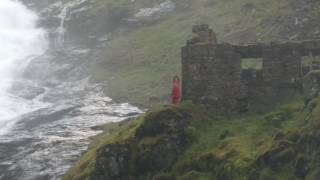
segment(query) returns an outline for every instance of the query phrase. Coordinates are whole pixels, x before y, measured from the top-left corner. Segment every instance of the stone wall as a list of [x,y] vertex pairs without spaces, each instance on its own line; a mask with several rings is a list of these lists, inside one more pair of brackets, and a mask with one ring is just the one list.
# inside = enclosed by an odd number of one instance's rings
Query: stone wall
[[[301,92],[301,80],[304,73],[301,64],[301,57],[311,55],[320,55],[320,41],[293,42],[280,44],[273,43],[267,44],[246,45],[242,46],[227,44],[218,44],[214,33],[207,24],[193,27],[194,38],[188,41],[186,46],[182,48],[182,74],[183,100],[190,100],[204,104],[216,111],[221,112],[229,113],[251,111],[265,111],[276,104],[293,97]],[[263,66],[262,70],[242,70],[241,65],[241,58],[262,58]]]
[[204,103],[212,106],[219,111],[229,112],[230,111],[234,111],[241,108],[240,103],[244,95],[243,85],[241,81],[241,60],[239,55],[233,51],[232,46],[227,44],[223,45],[213,45],[204,44],[200,45],[190,45],[183,48],[183,71],[182,69],[183,77],[183,97],[198,102]]

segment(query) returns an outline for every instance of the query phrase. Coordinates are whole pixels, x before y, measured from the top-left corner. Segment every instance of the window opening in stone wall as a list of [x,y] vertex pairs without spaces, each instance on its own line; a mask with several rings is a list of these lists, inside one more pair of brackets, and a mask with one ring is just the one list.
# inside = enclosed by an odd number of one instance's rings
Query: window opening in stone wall
[[308,55],[310,56],[306,56],[302,57],[302,68],[305,69],[309,69],[309,71],[314,70],[320,70],[320,56],[312,56],[312,54]]
[[241,68],[244,70],[252,69],[255,70],[262,70],[263,65],[263,61],[262,58],[245,58],[241,60]]

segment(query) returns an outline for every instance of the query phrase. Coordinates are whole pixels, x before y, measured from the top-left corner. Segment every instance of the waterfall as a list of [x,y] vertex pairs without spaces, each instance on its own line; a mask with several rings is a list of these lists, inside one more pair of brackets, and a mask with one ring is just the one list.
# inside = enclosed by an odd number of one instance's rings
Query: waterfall
[[59,47],[63,47],[65,42],[65,32],[66,34],[65,22],[66,18],[67,18],[69,6],[64,6],[62,10],[58,17],[60,18],[60,25],[57,30],[57,37],[56,46]]
[[[38,11],[44,16],[39,24],[52,18],[60,20],[56,27],[47,29],[47,33],[37,27],[37,16],[16,0],[0,0],[0,86],[0,179],[10,180],[61,179],[63,175],[83,152],[88,148],[91,137],[101,132],[93,128],[109,122],[114,122],[133,117],[142,111],[126,103],[120,104],[115,103],[103,93],[104,84],[91,81],[91,68],[94,62],[92,58],[97,51],[83,45],[67,41],[68,36],[66,31],[68,22],[82,6],[86,0],[76,0],[64,1],[44,0],[49,4],[53,3],[53,12]],[[33,0],[32,2],[41,4],[43,0]],[[48,32],[48,40],[44,38]],[[47,41],[51,42],[49,47]]]
[[0,22],[1,26],[0,31],[0,134],[7,132],[14,123],[17,117],[23,114],[31,111],[38,107],[38,104],[32,101],[21,98],[9,93],[9,89],[13,84],[15,80],[19,78],[21,74],[32,58],[43,53],[46,50],[47,44],[44,31],[36,27],[37,17],[33,12],[29,10],[22,4],[13,0],[0,0]]
[[57,17],[60,19],[60,23],[56,30],[54,34],[54,41],[53,39],[54,44],[54,48],[62,48],[65,46],[66,38],[65,39],[66,35],[67,29],[65,26],[66,22],[68,18],[72,13],[72,9],[77,6],[88,1],[89,0],[73,0],[65,3],[60,2],[61,9],[60,12]]

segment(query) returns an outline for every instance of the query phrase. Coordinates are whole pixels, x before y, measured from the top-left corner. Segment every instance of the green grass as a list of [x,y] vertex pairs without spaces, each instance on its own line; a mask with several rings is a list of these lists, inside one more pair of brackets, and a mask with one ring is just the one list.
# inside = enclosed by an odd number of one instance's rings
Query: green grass
[[[282,24],[276,24],[272,26],[263,26],[263,22],[280,17],[294,15],[294,11],[290,0],[273,0],[267,1],[245,0],[175,0],[178,4],[178,10],[159,21],[126,31],[114,32],[110,35],[110,43],[98,57],[100,60],[93,71],[95,78],[106,83],[105,93],[110,96],[120,101],[127,101],[141,105],[158,105],[165,104],[169,97],[172,76],[180,73],[180,49],[191,34],[191,28],[192,24],[208,23],[216,32],[220,41],[235,43],[267,42],[281,38],[278,31]],[[274,111],[264,114],[248,114],[237,117],[227,117],[208,112],[201,107],[188,104],[178,107],[178,111],[192,113],[192,121],[185,131],[195,139],[185,152],[179,156],[172,169],[167,172],[161,172],[155,176],[166,178],[175,177],[180,180],[204,180],[227,179],[245,180],[257,168],[259,179],[288,179],[294,174],[292,164],[284,164],[285,167],[277,172],[272,171],[267,165],[257,166],[257,159],[278,146],[279,142],[273,138],[280,133],[285,134],[281,141],[286,141],[289,136],[306,129],[311,132],[316,128],[320,128],[320,109],[317,103],[308,109],[303,109],[302,100],[298,99],[281,106],[275,107]],[[69,172],[64,179],[86,179],[94,169],[97,150],[114,142],[123,141],[134,137],[138,128],[146,124],[143,116],[138,119],[124,123],[107,125],[105,133],[98,136],[92,144],[89,150]],[[97,10],[109,10],[115,8],[123,8],[135,11],[142,7],[151,7],[159,1],[137,0],[133,3],[128,0],[115,1],[111,0],[98,0],[97,8],[92,10],[93,15]],[[138,145],[151,145],[156,144],[163,138],[162,134],[158,136],[143,138]],[[241,66],[245,69],[260,69],[262,64],[258,61],[244,60]],[[151,113],[155,114],[168,112],[168,107]],[[254,11],[242,9],[248,5],[254,7]],[[318,7],[314,11],[308,13],[319,16]],[[306,59],[305,64],[310,65],[310,59]],[[291,150],[286,149],[280,156]],[[309,137],[307,132],[303,136]],[[259,35],[251,38],[253,34]],[[185,4],[187,8],[182,8]]]
[[[128,101],[135,104],[142,105],[160,105],[164,104],[168,101],[171,89],[171,80],[173,76],[180,73],[180,49],[191,36],[191,28],[193,24],[206,23],[210,24],[218,36],[219,42],[243,43],[266,42],[277,40],[282,38],[279,32],[279,28],[285,25],[280,24],[270,24],[266,23],[283,16],[294,16],[295,11],[293,10],[291,1],[285,0],[258,1],[254,0],[231,0],[227,1],[221,0],[175,0],[178,6],[176,11],[153,23],[146,24],[136,28],[132,28],[126,31],[116,31],[110,34],[110,40],[109,44],[99,56],[99,61],[93,70],[94,77],[97,79],[106,83],[105,93],[117,100],[122,101]],[[98,1],[106,6],[111,7],[110,3],[127,9],[135,13],[139,8],[150,7],[161,1],[136,0],[133,4],[128,0],[117,1],[105,0]],[[258,61],[254,63],[243,63],[244,68],[252,68],[254,69],[262,67]],[[100,3],[98,7],[104,7]]]
[[[274,135],[281,131],[289,131],[295,128],[299,120],[297,114],[300,114],[303,105],[300,99],[283,106],[277,107],[276,110],[266,114],[258,114],[244,115],[244,117],[227,119],[222,116],[209,116],[201,120],[197,119],[193,125],[198,133],[197,140],[180,158],[173,170],[173,172],[180,176],[185,173],[189,173],[190,169],[196,170],[206,176],[211,174],[209,179],[221,179],[221,176],[231,176],[228,178],[237,179],[247,179],[250,171],[250,167],[255,163],[256,157],[271,148]],[[226,165],[230,165],[232,172],[225,171]]]
[[89,148],[85,154],[83,154],[76,164],[65,174],[63,179],[68,180],[68,179],[77,180],[88,180],[95,167],[97,152],[100,148],[112,143],[125,141],[131,138],[135,132],[136,128],[142,123],[143,118],[138,118],[134,121],[127,121],[116,123],[112,123],[106,124],[103,128],[104,132],[101,134],[95,137],[91,143]]
[[[70,171],[65,177],[65,179],[83,179],[89,176],[94,169],[96,154],[97,150],[102,148],[109,144],[122,142],[134,138],[132,146],[138,148],[133,152],[138,153],[133,157],[140,156],[139,147],[155,147],[170,135],[175,136],[178,131],[171,126],[161,127],[172,118],[180,118],[191,117],[189,124],[184,130],[192,142],[187,148],[177,159],[174,165],[169,171],[153,175],[161,178],[168,177],[172,177],[183,180],[192,179],[208,179],[212,180],[217,179],[224,179],[247,180],[253,169],[256,165],[256,159],[274,146],[274,138],[276,134],[291,132],[295,132],[304,122],[301,117],[307,117],[303,110],[303,104],[301,99],[297,99],[286,104],[276,107],[274,111],[262,114],[247,114],[236,117],[228,117],[209,112],[202,107],[188,103],[186,103],[179,107],[167,107],[151,111],[135,120],[132,120],[120,123],[114,123],[106,126],[104,134],[98,136],[92,144],[90,149]],[[157,132],[147,130],[157,128]],[[148,157],[153,159],[153,155],[149,153]]]

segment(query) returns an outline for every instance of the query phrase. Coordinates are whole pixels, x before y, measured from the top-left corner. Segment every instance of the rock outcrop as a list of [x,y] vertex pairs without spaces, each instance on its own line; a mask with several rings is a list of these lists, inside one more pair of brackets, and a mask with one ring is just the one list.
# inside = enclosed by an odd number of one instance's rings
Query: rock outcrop
[[168,109],[159,113],[152,113],[148,115],[142,125],[136,131],[134,138],[128,139],[122,142],[113,143],[99,149],[97,156],[95,169],[91,176],[92,179],[103,180],[123,180],[144,178],[149,177],[160,172],[169,170],[173,165],[177,159],[177,158],[186,148],[190,142],[190,138],[186,132],[186,129],[189,123],[188,122],[190,118],[190,114],[183,112],[176,111],[172,109]]
[[[319,138],[319,118],[320,106],[315,102],[313,108],[299,100],[283,106],[271,112],[262,115],[255,114],[229,119],[206,110],[202,107],[188,104],[184,104],[180,107],[173,107],[165,108],[159,111],[150,112],[146,115],[135,120],[127,121],[133,123],[128,125],[110,139],[105,139],[85,155],[65,177],[66,180],[90,179],[95,180],[136,180],[140,179],[147,180],[195,180],[206,179],[229,180],[264,180],[268,179],[277,180],[317,180],[319,176],[320,145]],[[319,102],[318,96],[312,101]]]
[[[185,151],[192,141],[192,136],[188,129],[193,114],[183,109],[175,108],[167,108],[158,112],[152,112],[147,114],[143,119],[141,123],[133,132],[133,134],[121,139],[117,138],[106,144],[100,147],[96,151],[96,158],[94,167],[89,175],[91,179],[102,180],[124,180],[149,179],[160,172],[169,171],[173,166],[181,154]],[[67,175],[65,179],[78,179],[73,175]],[[121,132],[116,136],[126,136],[121,133],[129,133],[127,132]],[[80,176],[80,179],[87,175]]]

